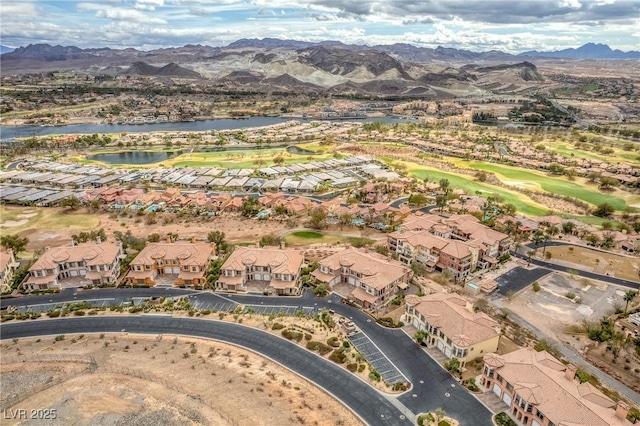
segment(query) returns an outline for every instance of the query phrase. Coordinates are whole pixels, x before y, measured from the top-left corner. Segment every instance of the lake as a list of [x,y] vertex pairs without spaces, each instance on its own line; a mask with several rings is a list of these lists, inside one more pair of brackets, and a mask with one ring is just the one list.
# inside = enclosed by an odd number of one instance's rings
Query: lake
[[[132,151],[122,151],[119,152],[95,154],[86,156],[88,160],[98,161],[109,164],[119,164],[140,165],[158,163],[166,160],[175,156],[181,155],[184,151],[166,152]],[[263,145],[259,147],[255,146],[231,146],[213,147],[198,149],[197,152],[209,152],[236,151],[276,148],[286,146],[287,151],[293,154],[302,155],[318,155],[314,151],[303,149],[295,146],[277,145]]]
[[[55,134],[91,134],[114,133],[132,133],[166,131],[200,131],[238,129],[260,127],[293,121],[307,121],[285,117],[265,117],[257,116],[244,119],[222,119],[182,122],[136,124],[83,124],[56,126],[41,126],[37,125],[17,126],[0,126],[0,140]],[[386,124],[395,123],[404,123],[408,120],[394,116],[385,116],[385,117],[354,120],[330,120],[334,121],[381,122]]]
[[170,158],[175,154],[179,155],[182,152],[158,152],[136,151],[127,152],[107,153],[91,155],[86,157],[89,160],[100,161],[109,164],[122,164],[141,165],[161,162]]

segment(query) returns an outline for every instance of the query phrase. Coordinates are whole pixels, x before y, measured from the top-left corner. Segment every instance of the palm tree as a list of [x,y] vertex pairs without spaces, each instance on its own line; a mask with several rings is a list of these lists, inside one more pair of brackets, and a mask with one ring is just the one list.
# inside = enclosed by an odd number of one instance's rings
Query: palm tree
[[624,313],[626,316],[628,305],[634,300],[638,293],[639,292],[631,290],[629,291],[628,291],[624,294],[623,299],[625,302],[625,306]]

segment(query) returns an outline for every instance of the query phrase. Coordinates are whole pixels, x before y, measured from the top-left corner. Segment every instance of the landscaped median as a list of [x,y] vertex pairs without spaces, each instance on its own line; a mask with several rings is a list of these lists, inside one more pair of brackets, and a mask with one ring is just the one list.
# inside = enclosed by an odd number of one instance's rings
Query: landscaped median
[[452,418],[447,416],[445,411],[441,408],[437,408],[434,412],[424,413],[418,415],[416,420],[418,426],[458,426],[459,422]]
[[257,314],[252,308],[239,305],[232,311],[218,311],[206,309],[195,309],[187,298],[161,298],[154,300],[147,300],[138,305],[97,307],[86,302],[68,303],[62,304],[44,313],[32,312],[11,312],[0,316],[1,322],[20,320],[28,320],[74,316],[156,314],[164,313],[179,316],[198,317],[236,323],[255,328],[281,337],[339,365],[380,391],[394,393],[406,391],[409,386],[407,382],[385,383],[378,372],[369,364],[364,356],[350,344],[346,337],[345,331],[341,327],[336,314],[323,310],[313,315],[307,315],[302,311],[296,311],[295,316],[287,316],[285,311],[267,315]]

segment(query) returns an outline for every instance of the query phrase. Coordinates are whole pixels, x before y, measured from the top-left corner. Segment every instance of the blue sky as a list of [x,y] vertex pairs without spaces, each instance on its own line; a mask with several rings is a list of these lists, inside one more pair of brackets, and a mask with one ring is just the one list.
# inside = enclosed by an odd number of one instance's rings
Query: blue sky
[[342,0],[100,0],[93,1],[38,0],[0,0],[0,44],[13,47],[42,43],[91,47],[136,48],[146,50],[195,44],[222,46],[241,38],[284,38],[308,41],[339,40],[348,43],[372,45],[379,44],[408,43],[424,47],[442,46],[476,51],[499,50],[514,53],[529,50],[554,50],[579,46],[588,42],[605,43],[622,50],[640,50],[640,1],[618,0]]

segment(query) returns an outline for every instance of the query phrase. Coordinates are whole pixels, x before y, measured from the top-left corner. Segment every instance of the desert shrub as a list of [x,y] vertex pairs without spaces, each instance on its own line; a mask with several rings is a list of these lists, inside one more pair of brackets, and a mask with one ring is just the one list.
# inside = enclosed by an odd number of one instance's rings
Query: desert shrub
[[497,425],[500,426],[517,426],[517,424],[510,418],[508,414],[504,412],[500,412],[494,416],[494,420]]
[[290,340],[294,340],[298,342],[300,342],[301,341],[303,337],[303,333],[297,332],[293,330],[289,329],[286,329],[282,331],[282,335],[286,338]]
[[85,315],[85,311],[81,310],[77,310],[79,311],[74,311],[74,315],[79,316],[83,316]]
[[346,354],[343,353],[345,352],[341,349],[335,349],[333,351],[329,357],[329,359],[339,364],[342,364],[346,362],[347,358]]
[[395,391],[405,391],[409,388],[408,387],[407,383],[401,382],[396,382],[395,384],[394,382],[393,389]]
[[365,364],[360,364],[358,367],[358,372],[363,372],[365,370],[366,366]]
[[347,364],[346,368],[351,372],[356,372],[358,368],[358,367],[357,363],[349,363],[351,364]]
[[307,334],[306,332],[304,337],[306,341],[310,341],[312,339],[312,335],[308,333]]
[[332,351],[331,347],[321,342],[315,341],[310,341],[306,344],[306,348],[313,351],[317,351],[319,354],[323,356],[327,354]]
[[380,375],[377,371],[373,370],[369,373],[369,378],[372,380],[379,382],[381,380],[381,376]]
[[340,343],[338,338],[334,336],[327,340],[327,344],[331,346],[336,348],[340,346]]
[[54,318],[59,317],[61,313],[60,312],[59,310],[54,310],[56,311],[51,311],[47,313],[48,316],[52,318]]
[[418,417],[417,422],[419,426],[424,426],[426,420],[427,424],[428,424],[435,421],[435,419],[431,413],[427,413]]
[[587,373],[584,372],[580,370],[577,370],[576,372],[576,376],[580,382],[581,383],[589,382],[591,380],[591,376]]
[[272,326],[272,330],[279,330],[285,328],[285,326],[283,324],[279,323],[274,323]]
[[535,280],[532,284],[533,291],[535,292],[539,292],[541,289],[541,288],[540,284],[536,281]]

